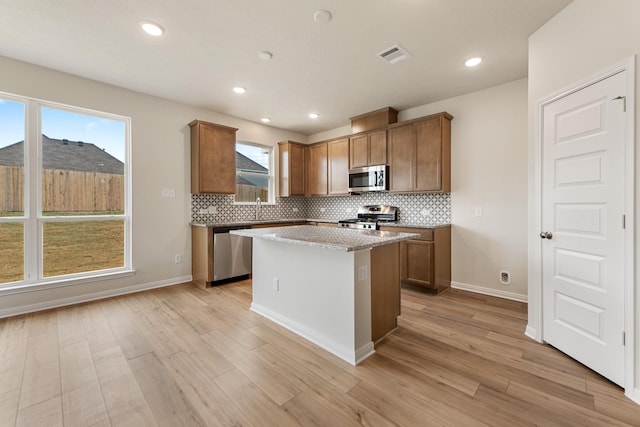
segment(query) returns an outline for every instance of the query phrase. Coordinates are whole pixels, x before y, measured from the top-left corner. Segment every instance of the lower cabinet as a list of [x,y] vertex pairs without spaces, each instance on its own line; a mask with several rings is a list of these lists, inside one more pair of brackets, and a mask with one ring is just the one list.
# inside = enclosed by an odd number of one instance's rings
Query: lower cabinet
[[441,226],[443,227],[427,228],[381,227],[381,230],[421,234],[419,238],[406,241],[400,243],[400,278],[402,283],[421,287],[435,293],[439,293],[450,287],[451,279],[451,226]]
[[386,245],[372,248],[370,255],[370,259],[371,271],[370,275],[371,285],[371,337],[373,342],[376,343],[394,330],[397,326],[397,318],[400,314],[400,280],[399,282],[400,268],[399,263],[400,243],[393,243]]

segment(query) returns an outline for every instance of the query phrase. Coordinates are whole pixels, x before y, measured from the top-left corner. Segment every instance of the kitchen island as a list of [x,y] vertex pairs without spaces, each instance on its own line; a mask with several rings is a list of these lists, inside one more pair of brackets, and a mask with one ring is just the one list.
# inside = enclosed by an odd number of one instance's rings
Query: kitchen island
[[417,234],[386,231],[358,230],[307,226],[294,226],[231,231],[231,233],[253,238],[253,282],[251,310],[281,325],[354,365],[360,362],[374,353],[374,344],[396,328],[400,307],[399,242],[417,237]]

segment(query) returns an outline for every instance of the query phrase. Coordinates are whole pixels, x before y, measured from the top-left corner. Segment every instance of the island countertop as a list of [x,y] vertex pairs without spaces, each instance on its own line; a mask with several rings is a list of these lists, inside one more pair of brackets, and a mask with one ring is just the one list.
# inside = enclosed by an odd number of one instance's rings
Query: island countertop
[[229,233],[246,237],[277,241],[308,246],[313,246],[331,250],[347,252],[360,250],[416,238],[421,235],[413,233],[403,233],[387,231],[365,230],[308,226],[301,226],[279,227],[254,229],[233,230]]

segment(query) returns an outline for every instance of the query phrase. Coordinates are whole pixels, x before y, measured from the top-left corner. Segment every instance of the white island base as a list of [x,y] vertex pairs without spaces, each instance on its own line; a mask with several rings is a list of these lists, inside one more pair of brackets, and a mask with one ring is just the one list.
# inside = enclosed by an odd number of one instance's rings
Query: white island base
[[320,247],[299,245],[253,238],[253,301],[250,309],[279,324],[305,338],[353,365],[358,363],[374,353],[371,330],[371,265],[370,248],[348,252],[329,250]]

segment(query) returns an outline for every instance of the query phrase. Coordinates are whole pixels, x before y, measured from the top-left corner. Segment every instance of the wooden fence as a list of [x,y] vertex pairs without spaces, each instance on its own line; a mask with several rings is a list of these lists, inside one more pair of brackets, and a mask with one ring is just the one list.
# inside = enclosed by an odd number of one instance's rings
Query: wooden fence
[[[43,204],[42,208],[44,212],[124,212],[124,175],[95,172],[85,172],[79,171],[46,169],[43,173],[42,181],[43,195]],[[7,212],[19,212],[23,210],[24,202],[24,175],[22,167],[14,167],[0,166],[0,211]]]
[[236,184],[236,201],[241,202],[255,202],[256,198],[260,197],[261,201],[265,203],[268,199],[268,190],[265,188],[251,185],[243,184]]

